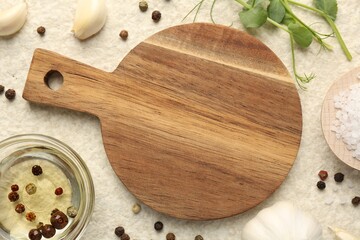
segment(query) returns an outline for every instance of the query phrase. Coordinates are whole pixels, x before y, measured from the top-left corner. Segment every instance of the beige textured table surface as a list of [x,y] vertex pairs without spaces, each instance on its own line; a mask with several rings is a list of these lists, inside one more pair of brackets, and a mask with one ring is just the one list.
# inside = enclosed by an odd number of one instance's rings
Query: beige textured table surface
[[[21,31],[10,39],[0,38],[0,83],[6,87],[16,89],[18,95],[14,102],[9,102],[4,95],[0,95],[0,140],[17,134],[38,133],[54,137],[68,144],[84,158],[93,176],[96,190],[96,205],[92,220],[82,239],[117,239],[113,232],[114,228],[119,225],[123,225],[133,240],[165,239],[166,233],[174,232],[179,240],[193,239],[195,235],[200,234],[206,239],[240,239],[241,231],[245,223],[254,216],[259,210],[280,200],[290,200],[303,209],[312,213],[322,224],[324,232],[324,239],[333,239],[333,234],[327,229],[329,225],[343,228],[360,236],[360,207],[354,208],[350,200],[356,195],[360,195],[360,175],[337,159],[326,144],[321,131],[320,116],[322,101],[327,90],[336,79],[346,72],[360,65],[360,2],[356,0],[338,0],[339,8],[337,24],[354,57],[352,62],[347,61],[335,39],[329,37],[328,42],[334,46],[334,52],[320,52],[317,43],[305,51],[297,49],[297,64],[299,72],[313,72],[318,76],[308,87],[308,91],[299,91],[302,103],[304,124],[302,142],[298,157],[289,175],[281,187],[267,200],[257,207],[243,214],[228,219],[205,222],[196,222],[180,220],[162,215],[145,206],[138,216],[132,213],[131,207],[137,201],[125,188],[116,176],[108,162],[102,143],[99,121],[94,117],[84,114],[30,104],[21,98],[22,91],[33,52],[35,48],[39,47],[55,51],[103,70],[112,71],[123,57],[135,46],[150,35],[164,28],[180,24],[182,19],[198,1],[174,0],[149,0],[149,10],[145,13],[139,12],[137,0],[107,0],[109,13],[107,22],[100,34],[84,42],[76,40],[70,31],[77,1],[64,0],[60,1],[28,0],[29,10],[28,20]],[[267,25],[260,30],[252,31],[255,36],[261,40],[275,52],[291,72],[291,57],[288,34]],[[214,19],[220,24],[231,25],[238,29],[243,29],[238,17],[240,6],[234,0],[219,0],[215,6]],[[320,192],[316,189],[317,172],[322,169],[328,170],[330,174],[326,191]],[[320,19],[299,9],[297,13],[316,27],[325,32],[330,29],[320,24]],[[210,22],[209,11],[212,1],[205,1],[203,9],[199,12],[198,21]],[[162,20],[156,24],[151,20],[151,12],[156,9],[162,11]],[[345,181],[339,185],[332,180],[333,174],[339,171],[345,174]],[[153,225],[159,219],[166,225],[161,233],[154,232]],[[129,37],[125,43],[118,36],[121,29],[128,29]],[[42,24],[48,30],[43,38],[36,33],[36,28]],[[311,4],[311,0],[298,0],[303,3]],[[347,200],[346,204],[339,204],[343,199]],[[4,2],[13,2],[1,0],[0,9]]]

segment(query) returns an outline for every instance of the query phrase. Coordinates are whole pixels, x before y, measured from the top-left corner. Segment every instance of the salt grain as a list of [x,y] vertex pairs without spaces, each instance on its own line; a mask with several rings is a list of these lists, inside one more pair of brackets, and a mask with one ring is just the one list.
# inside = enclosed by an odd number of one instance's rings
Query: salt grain
[[334,198],[330,196],[326,198],[324,202],[326,205],[330,205],[334,202]]
[[345,205],[348,201],[348,198],[346,197],[341,197],[339,201],[339,202],[341,205]]
[[345,144],[347,149],[352,152],[352,156],[360,160],[360,83],[351,86],[348,90],[340,92],[337,96],[334,97],[334,105],[337,110],[335,119],[331,128],[331,131],[335,132],[336,139],[341,139]]

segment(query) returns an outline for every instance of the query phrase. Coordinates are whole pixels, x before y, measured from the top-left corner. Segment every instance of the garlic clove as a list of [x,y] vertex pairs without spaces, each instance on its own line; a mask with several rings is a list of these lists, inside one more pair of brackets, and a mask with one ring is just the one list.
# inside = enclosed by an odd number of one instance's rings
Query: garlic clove
[[27,5],[25,1],[15,5],[8,9],[4,10],[0,12],[0,36],[9,36],[17,32],[22,28],[26,21],[27,15]]
[[107,10],[105,0],[79,0],[75,16],[74,23],[72,31],[74,32],[75,37],[81,40],[84,40],[92,36],[100,31],[103,27],[106,21],[107,15]]
[[360,240],[360,238],[354,236],[342,229],[335,227],[329,227],[335,234],[336,240]]

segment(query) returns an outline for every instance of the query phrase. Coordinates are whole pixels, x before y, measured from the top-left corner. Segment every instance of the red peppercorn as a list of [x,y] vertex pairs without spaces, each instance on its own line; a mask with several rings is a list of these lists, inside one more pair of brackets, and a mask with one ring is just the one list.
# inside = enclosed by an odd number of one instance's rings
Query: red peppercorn
[[33,229],[29,232],[28,236],[30,240],[41,240],[42,236],[41,232],[37,229]]
[[11,187],[11,190],[15,192],[19,190],[19,186],[17,184],[13,184]]
[[59,187],[55,189],[55,195],[57,195],[58,196],[63,194],[63,189],[60,187]]
[[17,204],[15,208],[15,211],[20,214],[21,212],[22,214],[25,210],[25,206],[24,205],[20,203],[21,204]]
[[28,212],[26,215],[26,219],[31,222],[35,221],[36,217],[36,214],[33,212]]
[[14,192],[10,192],[8,195],[8,199],[11,201],[9,202],[16,202],[19,198],[19,194],[18,193],[13,191]]
[[322,171],[319,171],[318,175],[322,181],[326,180],[328,176],[328,172],[324,170],[320,170]]
[[68,218],[63,212],[59,211],[57,211],[51,215],[50,221],[53,227],[57,229],[61,229],[65,228],[68,223]]

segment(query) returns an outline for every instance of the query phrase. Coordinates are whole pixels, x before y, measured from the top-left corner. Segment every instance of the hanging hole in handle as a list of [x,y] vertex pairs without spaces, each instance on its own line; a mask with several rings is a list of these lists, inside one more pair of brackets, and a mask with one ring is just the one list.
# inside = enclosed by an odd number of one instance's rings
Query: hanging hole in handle
[[63,76],[59,71],[55,70],[51,70],[45,75],[44,80],[46,85],[51,89],[55,91],[59,90],[62,87],[64,79],[63,80]]

